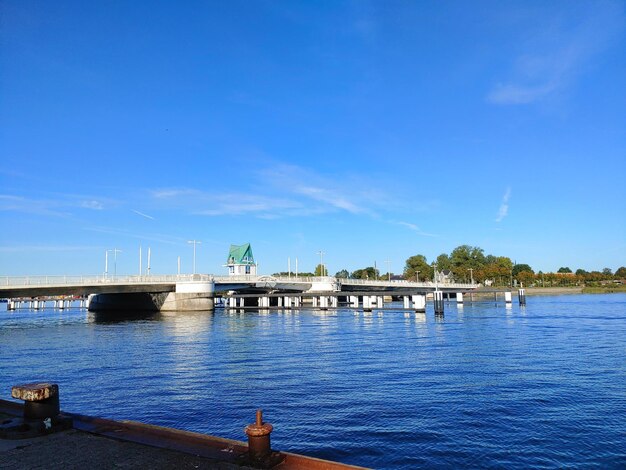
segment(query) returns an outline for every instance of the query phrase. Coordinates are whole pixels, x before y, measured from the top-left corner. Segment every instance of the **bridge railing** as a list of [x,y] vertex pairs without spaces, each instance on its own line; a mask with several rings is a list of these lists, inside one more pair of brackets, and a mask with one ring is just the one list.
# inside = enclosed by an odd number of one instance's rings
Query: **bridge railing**
[[478,284],[460,283],[437,283],[430,281],[422,282],[418,282],[407,280],[375,280],[353,279],[341,279],[341,283],[344,285],[358,285],[379,286],[402,287],[422,287],[433,288],[437,287],[442,288],[476,288]]
[[190,281],[209,281],[213,279],[213,276],[204,274],[182,274],[180,275],[94,275],[68,276],[64,275],[54,276],[6,276],[0,277],[0,288],[5,287],[48,286],[85,285],[114,284],[155,283],[166,283]]

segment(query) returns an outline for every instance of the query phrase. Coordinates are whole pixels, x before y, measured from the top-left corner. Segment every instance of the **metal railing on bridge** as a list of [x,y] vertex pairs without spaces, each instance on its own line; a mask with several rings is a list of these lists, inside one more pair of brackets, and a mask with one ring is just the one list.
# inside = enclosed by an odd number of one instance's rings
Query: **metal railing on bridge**
[[22,276],[6,276],[0,277],[0,291],[2,287],[55,286],[69,286],[115,284],[149,284],[188,282],[213,282],[226,284],[236,282],[244,282],[313,283],[338,282],[343,285],[393,287],[409,287],[471,289],[477,288],[478,284],[458,283],[449,283],[417,282],[404,280],[339,279],[332,277],[280,276],[258,275],[216,276],[207,274],[167,274],[163,275],[88,275],[74,276],[70,275]]
[[94,285],[107,284],[170,283],[190,281],[211,281],[214,276],[203,274],[182,274],[180,275],[84,275],[79,276],[65,275],[39,276],[6,276],[0,277],[0,290],[2,287],[55,286]]

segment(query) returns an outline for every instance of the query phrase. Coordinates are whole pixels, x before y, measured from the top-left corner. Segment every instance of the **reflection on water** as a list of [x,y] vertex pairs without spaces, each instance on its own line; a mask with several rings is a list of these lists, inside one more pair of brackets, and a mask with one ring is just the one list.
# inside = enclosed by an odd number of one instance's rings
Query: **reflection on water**
[[[36,380],[50,380],[60,383],[63,409],[121,419],[132,419],[244,440],[242,429],[259,406],[276,428],[272,436],[274,447],[376,468],[504,467],[521,468],[549,466],[619,468],[626,467],[626,420],[624,341],[626,337],[626,295],[531,298],[526,307],[489,302],[446,303],[445,315],[433,315],[431,303],[428,312],[327,310],[178,312],[126,318],[106,318],[79,310],[0,313],[0,390],[8,390],[11,384]],[[159,406],[145,407],[146,390]]]
[[111,311],[109,312],[87,312],[88,321],[101,324],[130,322],[144,320],[152,320],[156,321],[160,320],[160,312],[140,311]]

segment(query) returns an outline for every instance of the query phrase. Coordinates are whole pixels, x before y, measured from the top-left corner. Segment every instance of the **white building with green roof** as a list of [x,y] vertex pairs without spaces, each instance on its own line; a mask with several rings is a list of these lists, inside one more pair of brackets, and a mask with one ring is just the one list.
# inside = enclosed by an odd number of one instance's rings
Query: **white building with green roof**
[[252,252],[250,242],[242,245],[231,245],[230,247],[226,266],[229,270],[229,275],[233,276],[240,275],[257,275],[257,267]]

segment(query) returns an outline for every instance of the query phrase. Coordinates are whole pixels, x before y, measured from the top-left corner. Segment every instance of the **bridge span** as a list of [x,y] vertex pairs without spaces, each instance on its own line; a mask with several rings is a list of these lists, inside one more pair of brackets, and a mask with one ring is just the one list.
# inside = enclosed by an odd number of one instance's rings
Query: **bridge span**
[[385,296],[403,297],[406,305],[410,298],[420,311],[425,304],[426,295],[433,292],[435,300],[439,294],[456,295],[457,301],[462,298],[463,293],[470,292],[477,288],[477,284],[440,284],[399,280],[379,280],[339,279],[332,277],[280,277],[251,275],[229,276],[215,276],[206,274],[182,275],[118,276],[40,276],[0,277],[0,298],[15,299],[61,296],[89,296],[88,308],[95,311],[104,310],[213,310],[215,298],[224,298],[227,306],[234,307],[256,306],[260,307],[281,306],[299,306],[305,301],[321,308],[336,306],[340,298],[351,306],[362,304],[364,308],[369,305],[377,306]]

